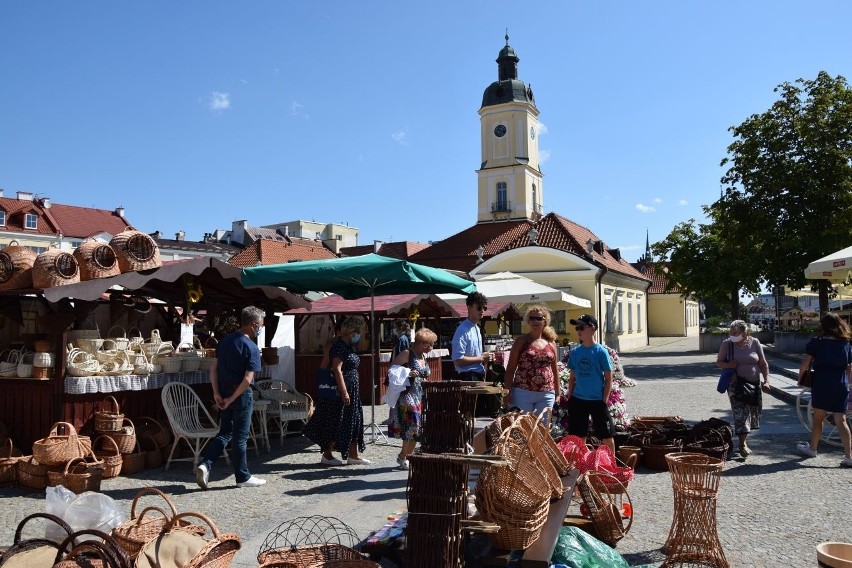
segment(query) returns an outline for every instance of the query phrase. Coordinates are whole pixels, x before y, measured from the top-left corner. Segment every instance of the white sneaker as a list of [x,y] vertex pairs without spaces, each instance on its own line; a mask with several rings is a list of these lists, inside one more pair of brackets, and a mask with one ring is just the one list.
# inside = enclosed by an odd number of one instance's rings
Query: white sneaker
[[408,470],[410,466],[408,460],[404,458],[400,457],[398,457],[396,461],[400,469],[404,470]]
[[323,456],[320,463],[324,465],[333,466],[339,466],[344,465],[342,461],[333,457],[330,459],[326,458]]
[[200,488],[207,490],[209,481],[209,471],[208,467],[204,464],[199,464],[195,469],[196,481]]
[[244,487],[258,487],[264,485],[267,481],[263,479],[253,476],[252,476],[247,480],[241,483],[237,483],[237,487],[243,488]]
[[799,442],[796,446],[797,452],[802,455],[811,458],[817,457],[817,452],[810,448],[810,444],[807,442]]
[[372,461],[362,457],[356,458],[351,458],[351,457],[347,459],[347,464],[350,465],[364,464],[364,465],[373,463],[371,462]]

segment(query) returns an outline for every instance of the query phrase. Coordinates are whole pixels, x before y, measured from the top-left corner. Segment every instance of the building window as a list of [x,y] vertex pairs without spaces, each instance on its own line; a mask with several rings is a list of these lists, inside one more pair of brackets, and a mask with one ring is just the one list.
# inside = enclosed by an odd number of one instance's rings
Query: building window
[[71,244],[72,249],[76,249],[80,247],[82,243],[81,241],[72,241]]
[[566,310],[559,310],[554,312],[553,318],[551,323],[557,333],[566,333]]
[[540,213],[540,207],[538,203],[537,186],[533,182],[532,187],[532,204],[533,212]]
[[6,212],[4,211],[0,211],[0,226],[5,226],[6,224]]
[[614,330],[613,319],[612,298],[607,298],[606,302],[605,325],[605,333],[612,333]]
[[497,189],[497,199],[496,199],[498,211],[505,211],[508,209],[507,188],[507,184],[504,182],[498,182],[496,187]]
[[641,304],[637,304],[637,331],[642,331],[642,308]]
[[29,248],[34,252],[37,254],[40,254],[47,251],[47,247],[39,247],[31,246],[27,248]]
[[631,301],[627,306],[628,324],[628,332],[632,332],[633,330],[633,305]]
[[37,223],[38,215],[31,213],[27,213],[25,216],[25,228],[30,229],[37,229]]
[[617,317],[616,328],[618,333],[623,333],[623,307],[624,303],[618,300],[617,305]]

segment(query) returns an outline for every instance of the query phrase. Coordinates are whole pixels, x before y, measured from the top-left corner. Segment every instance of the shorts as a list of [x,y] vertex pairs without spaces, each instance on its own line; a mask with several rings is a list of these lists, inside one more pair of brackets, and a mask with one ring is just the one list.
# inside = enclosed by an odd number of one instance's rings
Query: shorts
[[613,420],[604,401],[600,400],[584,400],[572,396],[567,402],[568,418],[568,433],[583,438],[588,437],[589,425],[589,418],[591,417],[595,436],[601,440],[613,437],[615,428]]

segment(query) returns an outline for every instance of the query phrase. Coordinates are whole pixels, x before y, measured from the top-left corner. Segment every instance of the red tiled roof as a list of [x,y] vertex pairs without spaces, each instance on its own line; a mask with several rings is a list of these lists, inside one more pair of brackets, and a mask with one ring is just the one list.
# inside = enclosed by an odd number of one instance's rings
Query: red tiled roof
[[[403,260],[408,260],[413,255],[425,249],[429,248],[430,244],[406,241],[382,243],[379,248],[378,254],[388,257]],[[341,254],[345,256],[360,256],[374,252],[374,245],[360,245],[362,246],[347,247],[341,248]]]
[[[23,232],[30,232],[34,234],[56,234],[59,232],[53,223],[53,219],[47,217],[43,214],[44,210],[39,207],[31,200],[20,200],[16,198],[6,198],[0,197],[0,209],[6,212],[5,225],[0,226],[0,231]],[[24,229],[26,213],[33,213],[38,215],[39,219],[36,225],[36,229]]]
[[637,262],[632,265],[648,279],[651,280],[652,284],[648,291],[649,294],[656,294],[673,293],[677,294],[682,293],[682,288],[675,284],[670,290],[666,291],[666,286],[668,283],[668,278],[666,270],[657,271],[654,264],[643,262]]
[[296,239],[283,242],[277,240],[259,239],[232,257],[228,263],[241,268],[257,266],[259,261],[263,265],[277,264],[301,260],[319,260],[336,258],[335,254],[317,241],[303,241]]
[[[443,302],[452,309],[452,315],[448,316],[443,311],[443,305],[436,307],[435,302],[429,302],[430,295],[412,294],[398,294],[394,295],[382,295],[373,297],[375,313],[380,316],[386,315],[390,309],[406,306],[409,302],[419,299],[421,304],[426,304],[426,308],[421,309],[421,315],[425,317],[437,316],[462,318],[467,316],[467,311],[465,299],[458,299],[448,300]],[[307,315],[357,313],[366,314],[371,311],[371,297],[366,297],[349,300],[345,299],[338,295],[331,295],[312,302],[310,309],[300,308],[289,310],[287,314],[300,314]],[[496,317],[505,312],[509,319],[519,319],[519,315],[513,304],[506,302],[489,302],[487,311],[482,316],[487,317]],[[431,303],[431,310],[438,310],[443,313],[425,312]],[[402,313],[392,312],[392,316],[404,315]],[[407,313],[407,309],[403,309],[403,313]]]
[[74,238],[86,238],[104,232],[113,236],[133,226],[124,218],[119,216],[114,210],[108,210],[53,203],[49,209],[45,210],[55,220],[58,229],[64,236]]
[[[435,244],[413,255],[410,260],[427,265],[468,272],[474,269],[477,263],[476,248],[481,245],[484,249],[483,260],[510,250],[531,245],[528,232],[532,225],[530,220],[518,220],[490,223],[479,223]],[[649,280],[613,250],[603,245],[589,253],[585,243],[600,240],[591,230],[554,213],[548,213],[535,224],[538,233],[537,246],[561,250],[571,253],[597,265],[621,274],[644,280]]]

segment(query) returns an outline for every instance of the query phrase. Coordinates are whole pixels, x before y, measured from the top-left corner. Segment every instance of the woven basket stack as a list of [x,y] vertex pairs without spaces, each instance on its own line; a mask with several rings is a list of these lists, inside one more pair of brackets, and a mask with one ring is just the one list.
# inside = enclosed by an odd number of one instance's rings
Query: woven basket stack
[[36,351],[33,358],[33,369],[32,376],[39,379],[50,378],[53,374],[53,370],[55,363],[55,357],[53,351],[53,346],[48,340],[35,340],[34,345]]
[[62,485],[76,493],[87,491],[99,491],[105,465],[94,455],[90,438],[78,435],[76,430],[70,423],[57,422],[46,437],[33,443],[32,456],[24,457],[18,464],[18,484],[35,489],[43,489],[47,486]]

